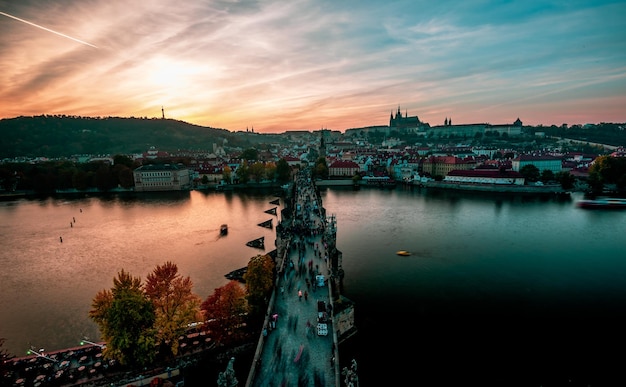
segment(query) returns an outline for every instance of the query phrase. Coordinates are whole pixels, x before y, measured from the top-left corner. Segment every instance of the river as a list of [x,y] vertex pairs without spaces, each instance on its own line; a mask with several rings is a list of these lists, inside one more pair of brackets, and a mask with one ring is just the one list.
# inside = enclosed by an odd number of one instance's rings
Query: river
[[[619,378],[624,358],[619,352],[623,348],[626,298],[626,211],[585,211],[574,207],[579,194],[573,193],[570,200],[438,191],[400,186],[393,190],[322,187],[322,204],[337,220],[337,246],[342,253],[345,273],[343,294],[355,302],[358,334],[340,346],[341,365],[357,359],[360,387],[388,385],[448,385],[461,383],[488,385],[556,385],[572,382],[596,385]],[[50,351],[76,345],[83,336],[98,340],[97,327],[86,316],[97,290],[112,288],[112,280],[121,268],[142,279],[158,265],[169,260],[177,264],[180,273],[193,279],[194,291],[203,298],[227,282],[223,274],[246,265],[250,257],[273,249],[274,231],[257,225],[261,222],[281,217],[266,213],[276,196],[271,192],[191,192],[180,195],[144,195],[138,198],[25,199],[0,203],[0,287],[0,337],[7,339],[3,348],[21,357],[31,345]],[[245,246],[246,242],[265,235],[266,251]],[[220,238],[219,226],[227,222],[230,233]],[[396,256],[398,250],[410,251],[410,256]]]

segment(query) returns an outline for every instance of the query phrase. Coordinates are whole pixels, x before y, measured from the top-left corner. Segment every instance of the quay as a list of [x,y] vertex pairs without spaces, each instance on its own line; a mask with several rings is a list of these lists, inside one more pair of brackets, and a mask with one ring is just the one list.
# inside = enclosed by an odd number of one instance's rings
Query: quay
[[276,229],[276,255],[277,273],[274,288],[245,387],[274,386],[316,386],[340,387],[342,373],[340,369],[339,344],[356,332],[354,321],[354,304],[340,294],[343,275],[341,252],[336,247],[336,220],[334,216],[327,217],[319,193],[309,174],[300,171],[289,186],[285,207],[281,212],[281,220]]

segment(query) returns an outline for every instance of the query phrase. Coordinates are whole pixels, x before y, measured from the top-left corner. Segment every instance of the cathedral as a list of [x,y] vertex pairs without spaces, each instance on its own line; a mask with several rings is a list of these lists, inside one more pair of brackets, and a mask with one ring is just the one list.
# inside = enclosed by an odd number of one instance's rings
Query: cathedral
[[403,117],[401,111],[399,106],[394,118],[393,111],[390,117],[389,127],[401,130],[415,130],[421,128],[424,124],[419,120],[418,116],[409,116],[407,111]]

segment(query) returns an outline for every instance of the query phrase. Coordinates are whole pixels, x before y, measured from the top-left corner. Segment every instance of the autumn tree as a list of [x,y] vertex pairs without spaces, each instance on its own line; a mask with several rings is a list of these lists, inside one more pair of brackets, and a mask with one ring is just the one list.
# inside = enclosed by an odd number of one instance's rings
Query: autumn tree
[[152,273],[148,274],[144,288],[145,295],[153,303],[155,314],[155,321],[156,341],[162,350],[167,349],[173,356],[177,355],[179,343],[178,339],[185,331],[188,324],[202,319],[200,309],[201,298],[192,292],[193,283],[189,277],[184,277],[180,275],[176,264],[169,261],[162,265],[158,265]]
[[107,343],[104,352],[104,356],[109,359],[116,359],[121,365],[138,366],[147,365],[153,361],[156,355],[154,326],[155,320],[155,313],[153,304],[144,294],[140,277],[134,277],[122,269],[114,280],[114,286],[109,290],[102,290],[97,293],[92,302],[92,308],[89,313],[89,317],[98,325],[103,339]]
[[248,304],[246,298],[246,293],[244,287],[236,281],[230,281],[225,285],[215,290],[201,305],[201,309],[204,313],[207,327],[211,331],[211,335],[218,344],[226,344],[231,340],[235,340],[240,338],[239,328],[243,323],[247,317],[248,311]]
[[602,192],[605,184],[615,184],[617,189],[622,192],[626,189],[626,158],[619,158],[606,155],[604,156],[600,156],[595,159],[589,169],[589,184],[594,192],[598,193]]
[[250,177],[254,179],[257,183],[264,179],[266,175],[265,170],[265,164],[262,162],[258,161],[249,166],[249,173]]
[[246,273],[244,275],[244,280],[246,284],[247,295],[247,299],[250,306],[251,312],[255,317],[263,314],[265,309],[274,284],[274,274],[275,264],[271,256],[267,255],[258,255],[251,258],[248,264]]
[[223,167],[222,178],[226,183],[231,183],[232,181],[232,169],[227,165]]
[[273,181],[276,179],[276,173],[277,167],[275,163],[273,162],[266,162],[265,166],[265,170],[264,173],[266,178]]

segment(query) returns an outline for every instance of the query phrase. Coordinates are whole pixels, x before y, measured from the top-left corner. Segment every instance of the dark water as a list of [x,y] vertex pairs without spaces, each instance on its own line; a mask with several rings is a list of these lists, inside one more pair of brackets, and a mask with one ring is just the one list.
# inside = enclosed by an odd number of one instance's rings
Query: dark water
[[[411,188],[391,191],[365,190],[327,190],[323,196],[324,208],[337,216],[338,248],[343,252],[344,294],[355,301],[358,336],[341,347],[342,364],[357,358],[362,387],[388,385],[442,386],[459,385],[530,386],[571,385],[625,385],[623,348],[626,318],[626,212],[586,211],[575,207],[576,194],[569,200],[559,200],[489,195],[471,195],[452,192],[429,192]],[[411,251],[409,257],[395,255],[398,250]]]
[[[578,196],[563,200],[421,191],[399,187],[395,190],[322,188],[323,203],[328,215],[335,214],[338,228],[337,245],[343,254],[344,294],[355,302],[358,334],[340,347],[341,364],[357,358],[360,387],[394,385],[411,386],[478,385],[519,386],[582,385],[626,385],[622,376],[626,297],[626,212],[580,210],[573,205]],[[234,193],[203,193],[195,191],[182,196],[149,196],[141,199],[93,198],[66,200],[24,200],[0,203],[0,336],[7,339],[4,348],[21,357],[31,344],[49,351],[77,345],[83,335],[98,339],[97,327],[87,317],[92,298],[99,290],[112,287],[112,280],[121,268],[143,278],[159,264],[169,260],[177,264],[181,273],[192,278],[195,292],[203,298],[227,282],[223,274],[246,265],[250,257],[265,252],[244,245],[248,241],[265,235],[267,250],[273,249],[274,231],[257,225],[275,216],[266,213],[275,197],[272,192]],[[229,235],[219,238],[219,225],[229,223]],[[412,252],[411,256],[396,256],[398,249]]]

